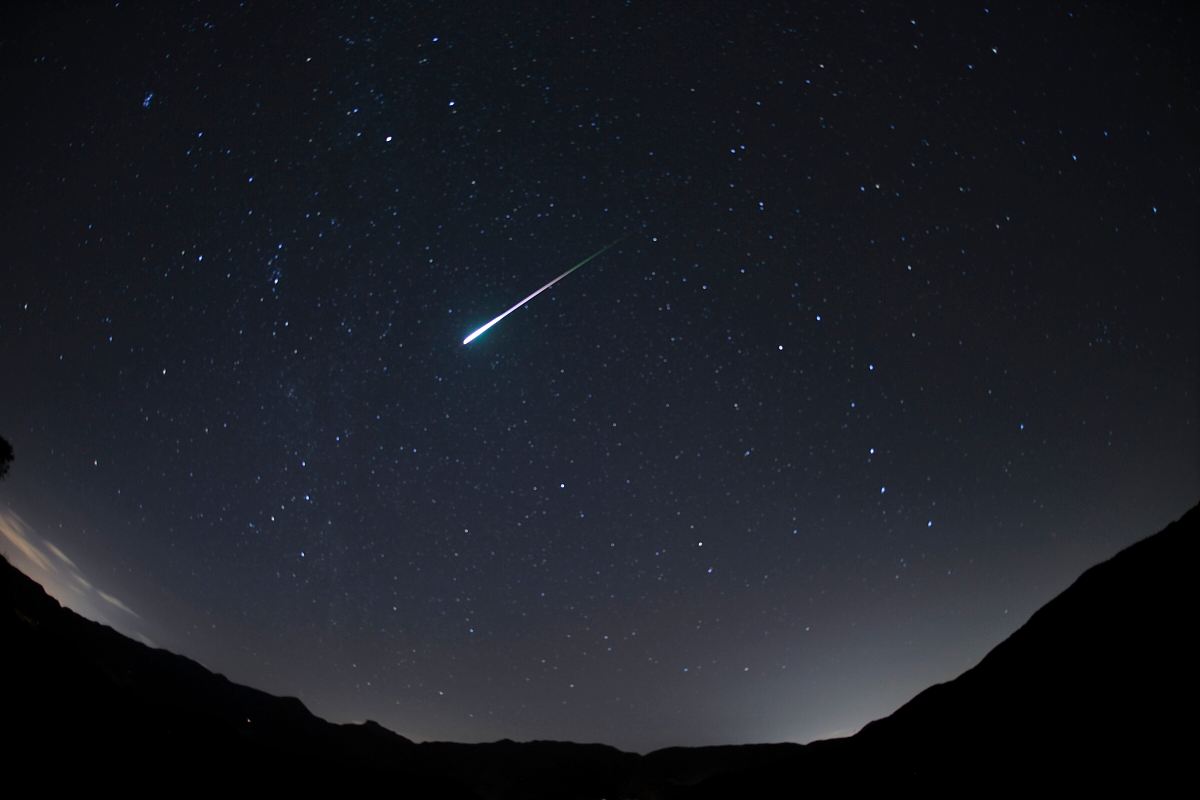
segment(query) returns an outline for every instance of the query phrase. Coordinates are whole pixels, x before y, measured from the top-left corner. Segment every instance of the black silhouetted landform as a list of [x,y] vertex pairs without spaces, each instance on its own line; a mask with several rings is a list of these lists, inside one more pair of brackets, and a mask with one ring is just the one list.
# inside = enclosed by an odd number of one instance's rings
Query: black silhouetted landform
[[10,442],[2,436],[0,436],[0,480],[7,476],[11,463],[14,459],[14,451]]
[[1089,570],[971,669],[954,680],[928,688],[891,715],[868,724],[853,737],[812,743],[795,755],[781,751],[771,764],[726,769],[702,781],[695,796],[791,796],[785,787],[816,786],[853,792],[901,787],[936,794],[961,794],[1096,790],[1161,793],[1192,782],[1193,739],[1189,731],[1196,709],[1194,656],[1195,549],[1200,507],[1194,507],[1183,518]]
[[559,742],[415,743],[372,722],[340,726],[318,719],[296,698],[281,698],[231,682],[186,658],[145,646],[65,609],[6,561],[0,564],[0,630],[5,750],[9,763],[33,774],[74,776],[97,786],[221,783],[237,778],[285,784],[303,781],[337,781],[340,786],[374,784],[402,797],[577,798],[794,797],[815,792],[910,789],[935,794],[1114,788],[1164,789],[1188,778],[1192,741],[1187,731],[1195,711],[1192,607],[1199,508],[1087,572],[970,670],[955,680],[929,688],[894,713],[848,738],[812,743],[665,749],[643,756],[604,746]]

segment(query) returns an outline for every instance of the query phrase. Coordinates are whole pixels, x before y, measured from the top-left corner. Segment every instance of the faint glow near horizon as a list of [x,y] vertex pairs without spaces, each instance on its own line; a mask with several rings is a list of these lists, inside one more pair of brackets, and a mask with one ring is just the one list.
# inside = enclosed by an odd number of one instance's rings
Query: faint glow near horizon
[[58,546],[36,533],[33,527],[10,508],[0,508],[0,534],[16,551],[4,554],[15,567],[40,585],[50,597],[84,617],[109,626],[144,643],[154,646],[137,624],[142,617],[117,596],[96,587],[92,580],[85,577],[77,564]]

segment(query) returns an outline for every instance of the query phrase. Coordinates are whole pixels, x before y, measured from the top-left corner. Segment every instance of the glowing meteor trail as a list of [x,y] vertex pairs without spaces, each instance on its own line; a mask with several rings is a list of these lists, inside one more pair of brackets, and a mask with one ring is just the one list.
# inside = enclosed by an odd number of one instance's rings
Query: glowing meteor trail
[[467,345],[512,313],[575,271],[602,254],[626,237],[622,236],[581,261],[551,281],[535,291],[469,335],[463,340],[462,344]]

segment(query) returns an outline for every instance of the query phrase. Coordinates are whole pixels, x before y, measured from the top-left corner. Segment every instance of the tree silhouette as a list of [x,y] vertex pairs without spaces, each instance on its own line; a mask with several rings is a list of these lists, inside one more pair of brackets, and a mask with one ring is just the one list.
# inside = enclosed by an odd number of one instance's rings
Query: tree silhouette
[[0,436],[0,480],[6,476],[10,465],[14,458],[14,454],[12,446],[4,437]]

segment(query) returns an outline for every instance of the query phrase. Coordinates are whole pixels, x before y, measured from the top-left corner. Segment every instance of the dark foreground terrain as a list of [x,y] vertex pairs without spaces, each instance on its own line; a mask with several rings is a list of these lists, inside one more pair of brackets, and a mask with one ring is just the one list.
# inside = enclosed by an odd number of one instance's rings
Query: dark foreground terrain
[[566,798],[797,797],[827,792],[908,789],[935,794],[1123,788],[1149,790],[1191,786],[1195,706],[1194,616],[1195,544],[1200,511],[1194,508],[1182,519],[1088,571],[970,670],[951,682],[930,687],[890,716],[869,724],[855,736],[802,746],[789,744],[666,749],[642,756],[599,745],[546,742],[484,744],[414,743],[375,724],[335,725],[313,716],[298,699],[276,697],[229,681],[186,658],[140,644],[65,609],[6,561],[0,563],[0,676],[3,680],[3,748],[9,781],[31,777],[40,786],[84,785],[144,792],[242,784],[368,787],[392,797]]

